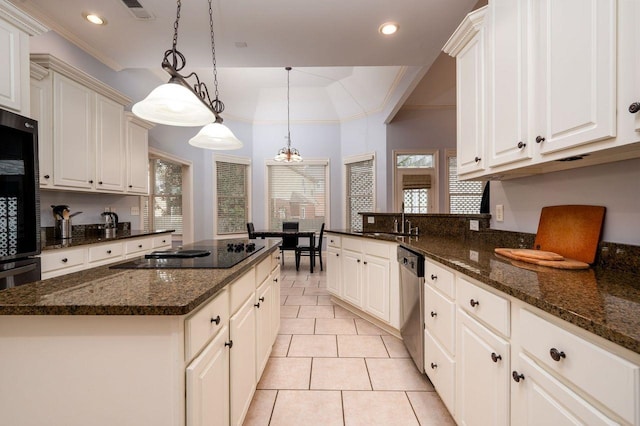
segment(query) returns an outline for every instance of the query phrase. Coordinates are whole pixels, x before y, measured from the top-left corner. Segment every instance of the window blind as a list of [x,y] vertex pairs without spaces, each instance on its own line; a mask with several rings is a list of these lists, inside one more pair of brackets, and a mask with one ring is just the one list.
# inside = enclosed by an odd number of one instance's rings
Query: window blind
[[176,234],[182,234],[182,165],[159,159],[152,160],[153,180],[151,200],[153,213],[152,216],[152,228],[155,230],[170,229],[174,229]]
[[282,230],[282,222],[289,221],[299,221],[299,229],[303,231],[319,231],[322,223],[326,221],[327,191],[327,164],[314,164],[278,165],[268,165],[268,214],[270,230]]
[[346,164],[347,182],[347,221],[348,219],[347,227],[352,230],[361,231],[363,228],[361,212],[374,212],[373,199],[374,201],[373,192],[374,185],[373,178],[373,160],[360,161]]
[[455,214],[478,214],[480,211],[480,206],[484,184],[482,181],[459,181],[457,173],[457,158],[453,156],[448,158],[449,195],[449,199],[450,213]]
[[248,165],[221,161],[216,161],[216,188],[217,210],[217,234],[221,235],[225,234],[246,233],[246,224],[248,221],[248,187],[247,183]]

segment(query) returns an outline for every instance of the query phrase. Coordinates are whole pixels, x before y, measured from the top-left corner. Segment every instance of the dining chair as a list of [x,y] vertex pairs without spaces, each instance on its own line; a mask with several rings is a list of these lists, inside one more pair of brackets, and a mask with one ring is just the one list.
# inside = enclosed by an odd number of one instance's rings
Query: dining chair
[[296,250],[296,270],[300,269],[299,268],[301,256],[310,256],[310,261],[315,267],[315,258],[316,254],[319,258],[320,262],[321,271],[323,271],[323,266],[321,250],[322,249],[323,235],[325,226],[324,222],[321,227],[317,244],[314,248],[314,256],[311,257],[311,245],[307,246],[298,246]]
[[[284,264],[284,251],[295,251],[298,245],[299,238],[296,236],[286,236],[286,235],[282,237],[282,242],[280,246],[281,255],[282,261],[283,266]],[[283,231],[299,231],[299,222],[283,222],[282,227]]]
[[247,224],[248,238],[251,239],[255,239],[255,231],[254,224],[250,222],[248,223]]

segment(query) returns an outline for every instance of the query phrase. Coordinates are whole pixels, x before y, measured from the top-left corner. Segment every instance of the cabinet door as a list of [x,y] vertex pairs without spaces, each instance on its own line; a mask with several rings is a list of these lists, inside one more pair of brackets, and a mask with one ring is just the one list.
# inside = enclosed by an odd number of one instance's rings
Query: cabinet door
[[609,425],[618,424],[607,417],[568,388],[563,385],[542,369],[532,360],[521,352],[513,368],[515,375],[519,377],[519,381],[512,384],[512,424],[525,425],[553,425],[557,426],[582,424],[587,425]]
[[0,19],[0,57],[4,58],[0,66],[0,106],[2,106],[20,112],[21,108],[21,55],[20,32],[17,28],[5,21]]
[[508,342],[502,339],[474,320],[459,308],[457,312],[458,336],[456,363],[457,420],[459,424],[472,425],[509,425],[509,381],[510,377],[509,362],[510,355]]
[[271,346],[276,338],[279,332],[280,326],[280,297],[281,293],[280,288],[280,264],[278,264],[276,268],[272,271],[271,275],[272,285],[271,283],[272,292],[271,301],[272,299],[271,314]]
[[273,342],[271,324],[272,315],[271,310],[273,304],[271,286],[271,280],[268,276],[256,291],[255,299],[256,317],[256,375],[255,380],[258,381],[267,362],[270,354],[271,348]]
[[53,148],[52,107],[52,86],[51,77],[48,76],[40,80],[33,78],[31,80],[30,94],[31,110],[31,117],[38,121],[38,143],[40,187],[44,189],[53,185]]
[[148,170],[148,130],[145,128],[134,123],[128,122],[127,125],[127,191],[131,193],[148,194],[149,190],[148,183],[149,183]]
[[485,89],[486,85],[485,70],[485,29],[481,26],[472,39],[456,57],[457,71],[457,169],[459,175],[484,170],[485,124]]
[[536,121],[534,127],[536,135],[545,139],[540,145],[540,151],[544,154],[616,136],[616,24],[617,0],[548,0],[534,2],[533,33],[538,35],[534,39],[533,62],[536,78],[534,84]]
[[225,345],[229,336],[229,329],[225,325],[203,351],[186,369],[186,410],[187,426],[200,426],[229,425],[229,350]]
[[373,315],[386,322],[390,322],[390,305],[389,298],[390,294],[389,283],[389,268],[390,264],[389,260],[370,256],[364,256],[363,277],[364,305],[364,310]]
[[528,25],[531,0],[494,0],[488,10],[488,64],[487,70],[488,78],[487,97],[489,107],[487,111],[487,140],[490,146],[488,151],[490,167],[532,158],[532,145],[528,139],[528,97],[527,88],[529,75],[528,50]]
[[232,345],[230,352],[230,415],[231,425],[237,425],[241,424],[248,410],[256,385],[256,310],[254,306],[254,292],[230,319],[230,338]]
[[327,251],[327,267],[326,269],[327,289],[332,295],[341,296],[342,261],[340,254],[340,249],[336,249],[328,246]]
[[117,103],[106,98],[100,95],[96,95],[95,112],[96,110],[96,177],[95,188],[100,191],[112,191],[123,192],[125,179],[125,143],[123,131],[124,131],[124,114],[123,107]]
[[358,307],[362,307],[362,271],[361,254],[359,253],[348,250],[342,250],[342,272],[343,294],[343,298],[347,301]]
[[53,74],[53,117],[54,177],[55,186],[88,189],[93,189],[95,145],[93,101],[95,95],[87,88],[59,74]]

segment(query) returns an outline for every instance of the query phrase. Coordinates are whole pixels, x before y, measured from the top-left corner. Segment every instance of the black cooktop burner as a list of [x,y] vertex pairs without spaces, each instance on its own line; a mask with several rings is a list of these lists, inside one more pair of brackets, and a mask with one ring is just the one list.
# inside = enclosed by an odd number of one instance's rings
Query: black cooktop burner
[[266,243],[260,241],[244,239],[243,240],[203,241],[191,244],[183,248],[153,252],[141,259],[111,266],[115,269],[223,269],[230,268],[264,248]]

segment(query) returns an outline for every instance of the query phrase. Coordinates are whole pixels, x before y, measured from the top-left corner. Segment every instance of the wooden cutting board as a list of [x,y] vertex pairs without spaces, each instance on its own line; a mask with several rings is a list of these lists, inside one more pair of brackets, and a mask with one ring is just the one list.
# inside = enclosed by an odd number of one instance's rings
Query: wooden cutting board
[[565,259],[563,256],[552,252],[539,250],[527,249],[511,249],[511,252],[516,255],[521,257],[542,260],[560,261]]
[[558,269],[586,269],[591,266],[587,263],[573,259],[565,258],[562,260],[547,260],[521,256],[513,252],[520,250],[519,249],[495,248],[495,253],[506,257],[512,259],[537,265],[550,267]]
[[601,233],[606,209],[602,206],[576,205],[564,205],[560,206],[550,206],[542,208],[540,219],[533,249],[557,253],[567,258],[590,264],[594,262]]

